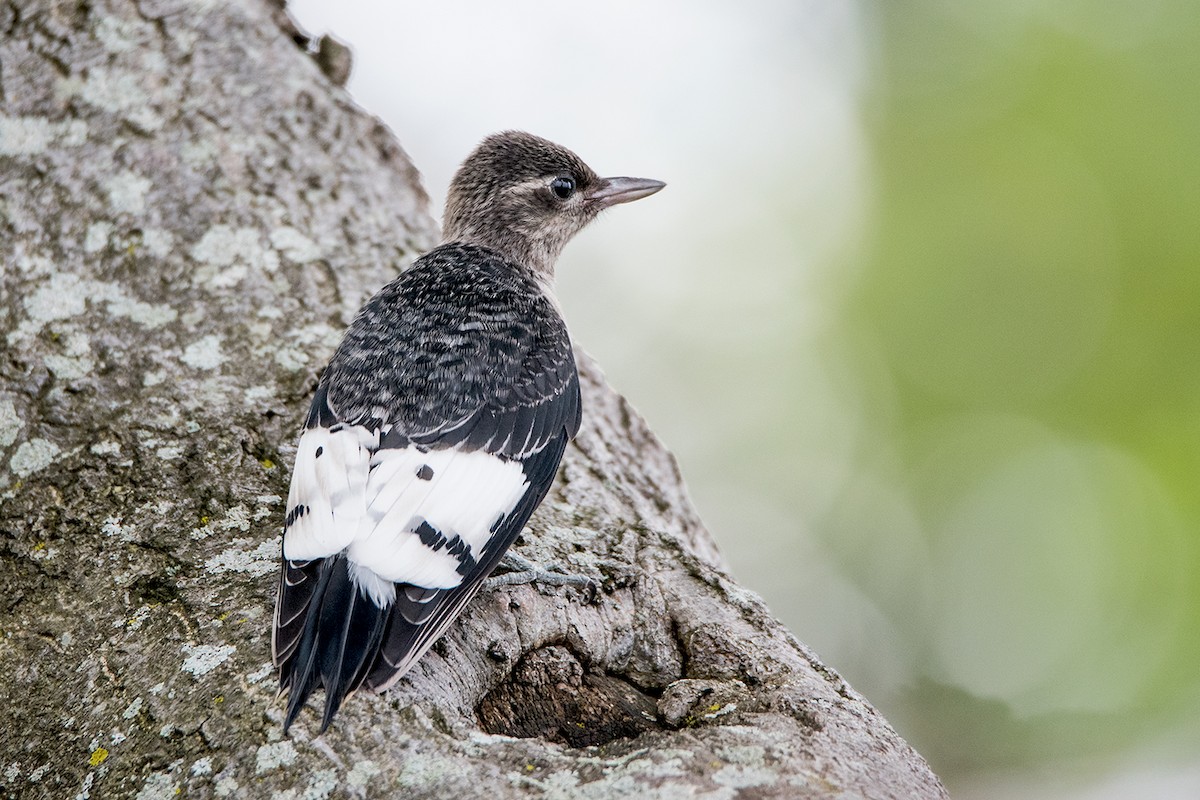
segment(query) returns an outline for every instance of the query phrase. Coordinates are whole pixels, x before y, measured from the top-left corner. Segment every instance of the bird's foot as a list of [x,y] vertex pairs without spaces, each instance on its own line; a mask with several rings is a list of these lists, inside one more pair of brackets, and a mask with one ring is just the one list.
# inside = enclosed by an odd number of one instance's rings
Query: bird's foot
[[583,575],[568,573],[564,567],[556,563],[540,566],[512,552],[507,552],[497,567],[508,570],[499,576],[494,574],[484,581],[484,588],[493,589],[503,586],[521,585],[535,582],[550,586],[573,586],[583,590],[586,604],[595,598],[599,588],[595,580]]

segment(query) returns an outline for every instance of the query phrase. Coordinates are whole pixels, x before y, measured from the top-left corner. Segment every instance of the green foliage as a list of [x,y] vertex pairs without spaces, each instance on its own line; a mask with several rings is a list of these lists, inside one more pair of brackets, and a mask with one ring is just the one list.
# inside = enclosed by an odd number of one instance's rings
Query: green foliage
[[[878,48],[868,125],[878,182],[871,241],[834,338],[853,342],[844,389],[866,419],[859,469],[867,477],[849,488],[822,532],[849,572],[911,642],[922,684],[901,695],[891,710],[933,763],[968,769],[1107,752],[1188,723],[1200,692],[1200,452],[1200,53],[1195,37],[1200,10],[1194,3],[1098,4],[1037,0],[998,5],[925,0],[874,5]],[[879,507],[910,509],[925,559],[880,563],[896,536]],[[964,698],[991,713],[963,715]]]

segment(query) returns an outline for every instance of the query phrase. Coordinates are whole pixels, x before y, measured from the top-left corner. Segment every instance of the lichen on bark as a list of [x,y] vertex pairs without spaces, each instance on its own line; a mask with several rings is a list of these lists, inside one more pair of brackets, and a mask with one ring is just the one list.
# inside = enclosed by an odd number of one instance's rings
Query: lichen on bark
[[511,586],[485,591],[413,673],[388,694],[354,696],[324,737],[306,712],[285,739],[269,655],[269,627],[287,476],[299,423],[321,367],[359,303],[437,239],[417,173],[389,131],[353,105],[302,49],[273,4],[112,0],[92,3],[0,2],[0,473],[0,794],[32,797],[273,797],[407,796],[416,797],[942,797],[938,779],[874,710],[777,622],[756,596],[735,584],[690,503],[674,460],[582,354],[586,420],[553,491],[516,547],[525,557],[591,575],[601,587],[594,597],[569,587]]

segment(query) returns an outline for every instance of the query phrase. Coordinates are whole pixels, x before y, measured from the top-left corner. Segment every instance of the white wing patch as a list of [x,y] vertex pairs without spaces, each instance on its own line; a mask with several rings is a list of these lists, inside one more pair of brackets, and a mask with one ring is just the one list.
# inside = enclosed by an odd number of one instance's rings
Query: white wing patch
[[287,506],[283,553],[288,560],[302,561],[334,555],[350,544],[365,512],[365,493],[370,461],[370,451],[378,446],[379,435],[361,426],[334,426],[334,430],[319,427],[306,430],[299,441]]
[[416,447],[377,450],[380,435],[358,425],[308,429],[300,439],[288,502],[283,549],[286,560],[301,561],[327,557],[346,549],[352,581],[380,607],[393,602],[395,581],[432,589],[452,589],[464,580],[459,566],[478,560],[497,520],[511,513],[529,487],[520,463],[479,451],[463,452],[453,448],[423,451]]
[[[413,446],[403,449],[380,450],[374,455],[366,492],[369,507],[349,550],[349,558],[388,580],[409,583],[428,588],[453,588],[461,583],[460,557],[454,553],[456,536],[471,558],[478,558],[498,518],[509,515],[529,487],[520,463],[480,451],[464,452],[451,448],[424,452]],[[423,541],[418,532],[424,522],[440,536],[437,542]]]

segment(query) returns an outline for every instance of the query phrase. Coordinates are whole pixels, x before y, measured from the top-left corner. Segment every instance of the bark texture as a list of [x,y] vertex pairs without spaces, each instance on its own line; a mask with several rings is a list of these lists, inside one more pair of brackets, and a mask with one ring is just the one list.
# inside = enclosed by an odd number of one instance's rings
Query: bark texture
[[330,732],[318,739],[310,710],[284,739],[268,642],[287,469],[316,376],[359,303],[436,238],[416,171],[385,127],[355,107],[296,43],[281,10],[265,2],[0,0],[0,618],[0,795],[23,797],[409,797],[413,798],[944,797],[938,779],[875,710],[776,621],[756,596],[736,585],[692,507],[672,457],[584,356],[585,425],[555,488],[516,548],[526,558],[594,576],[599,592],[525,584],[485,591],[413,673],[388,694],[351,697]]

